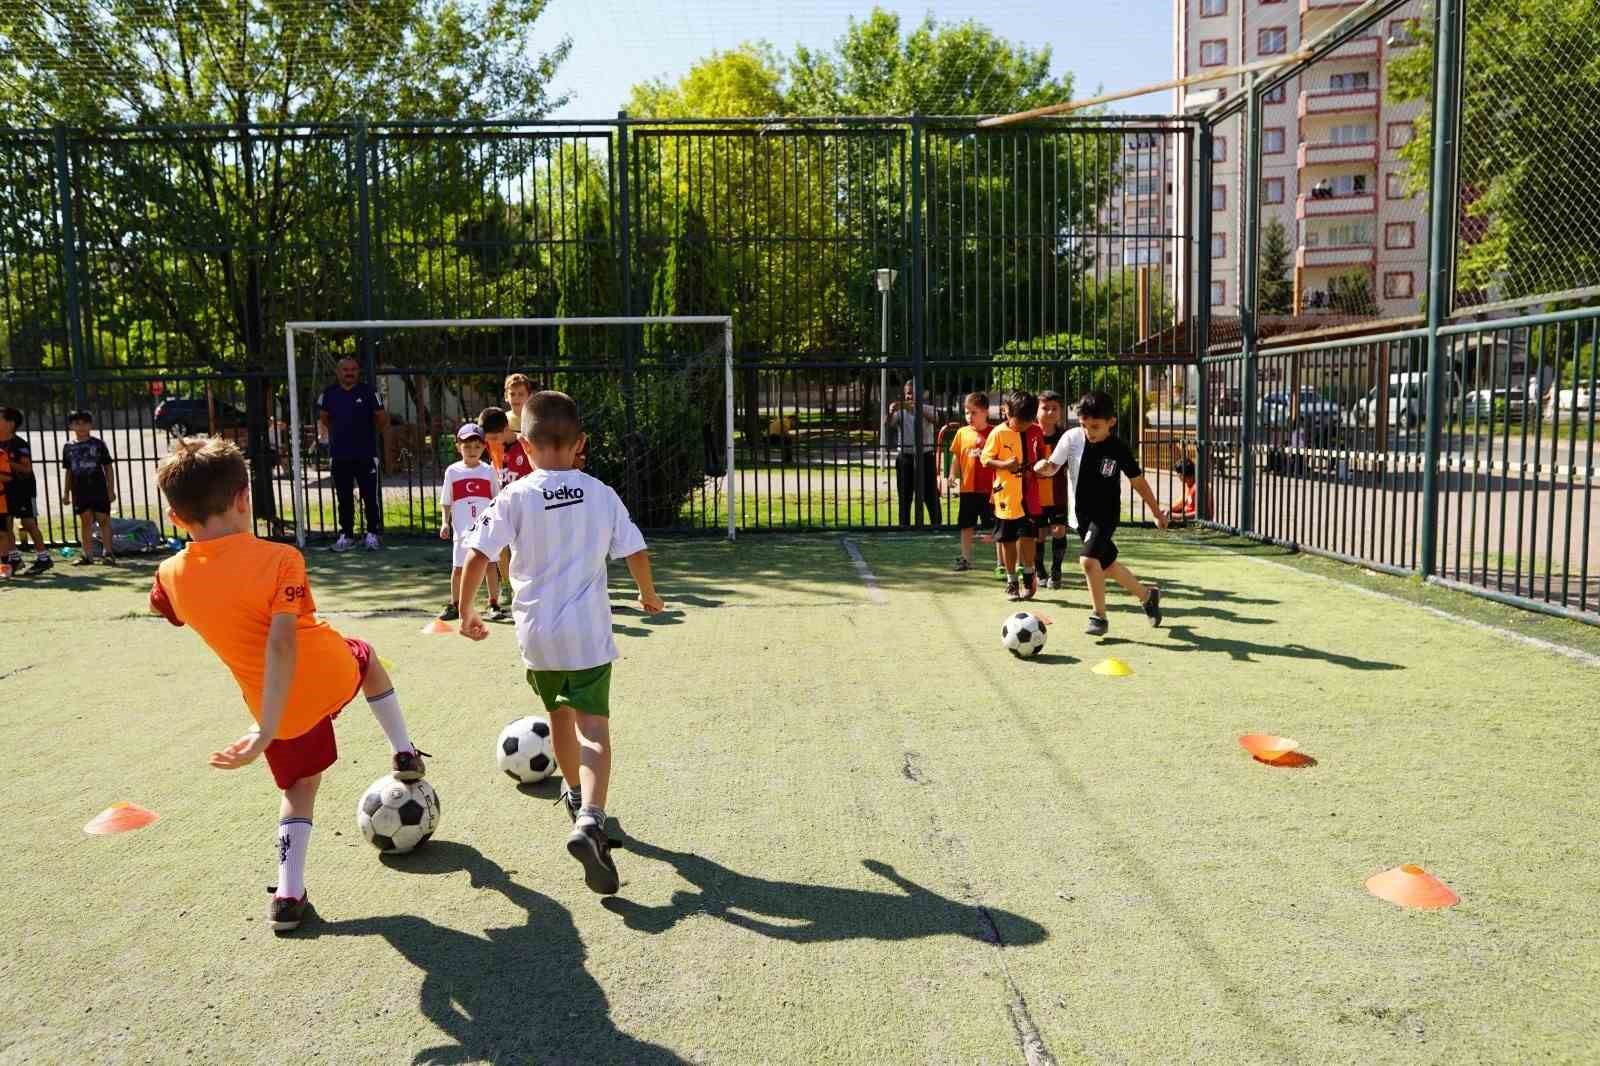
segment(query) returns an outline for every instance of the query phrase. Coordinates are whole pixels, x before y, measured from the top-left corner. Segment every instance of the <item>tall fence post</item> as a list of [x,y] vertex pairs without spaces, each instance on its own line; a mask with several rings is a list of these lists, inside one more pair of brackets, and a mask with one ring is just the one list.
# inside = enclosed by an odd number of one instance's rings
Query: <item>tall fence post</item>
[[[910,118],[910,182],[909,225],[910,265],[907,298],[912,380],[913,384],[914,466],[913,525],[923,526],[924,488],[922,470],[925,429],[921,409],[923,394],[924,333],[923,328],[923,270],[925,265],[922,237],[922,212],[923,180],[922,167],[924,127],[920,116],[913,112]],[[937,455],[929,460],[937,465]]]
[[87,357],[80,316],[79,287],[79,268],[74,216],[67,131],[65,125],[56,125],[53,130],[56,171],[62,272],[67,332],[73,382],[75,408],[87,409]]
[[1461,69],[1465,34],[1465,0],[1439,0],[1436,13],[1435,96],[1432,123],[1432,182],[1427,319],[1428,372],[1419,571],[1424,578],[1435,575],[1437,563],[1439,495],[1438,474],[1445,408],[1440,391],[1452,368],[1449,353],[1441,348],[1440,328],[1449,313],[1454,286],[1454,266],[1462,77]]
[[[369,320],[373,319],[372,292],[370,226],[370,180],[368,150],[368,129],[366,120],[362,119],[357,124],[354,135],[354,176],[357,194],[357,254],[359,274],[358,300],[361,318]],[[376,387],[376,362],[372,331],[360,330],[362,358],[366,379]]]
[[[631,178],[631,158],[626,109],[617,112],[617,189],[618,193],[617,234],[617,254],[622,303],[622,316],[635,315],[632,286]],[[637,340],[642,334],[640,327],[623,327],[624,338],[623,347],[624,362],[622,387],[625,416],[624,451],[627,460],[624,464],[625,477],[624,496],[630,510],[637,509],[640,501],[637,470],[636,383],[636,354]]]
[[1258,87],[1258,75],[1252,74],[1249,81],[1245,123],[1245,174],[1241,191],[1240,288],[1240,319],[1244,380],[1241,401],[1241,490],[1239,504],[1239,528],[1244,533],[1254,532],[1255,446],[1257,411],[1257,357],[1259,344],[1257,315],[1261,185],[1262,95]]
[[1194,222],[1195,243],[1192,252],[1195,261],[1192,324],[1192,343],[1198,376],[1196,427],[1196,518],[1203,521],[1210,512],[1209,460],[1211,407],[1207,367],[1204,360],[1209,348],[1211,325],[1210,297],[1212,273],[1210,252],[1214,227],[1211,194],[1213,172],[1214,132],[1210,121],[1202,117],[1197,138],[1193,205],[1196,215]]

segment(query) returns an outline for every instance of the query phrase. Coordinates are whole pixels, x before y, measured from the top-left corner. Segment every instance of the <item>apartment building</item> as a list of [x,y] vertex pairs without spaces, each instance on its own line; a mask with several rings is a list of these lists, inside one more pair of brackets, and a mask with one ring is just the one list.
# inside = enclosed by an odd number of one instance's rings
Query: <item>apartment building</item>
[[[1395,105],[1385,99],[1387,65],[1401,50],[1415,47],[1407,28],[1423,11],[1423,0],[1415,0],[1363,35],[1352,40],[1267,96],[1263,117],[1262,212],[1282,222],[1292,254],[1295,314],[1377,313],[1389,318],[1417,313],[1424,288],[1427,258],[1426,197],[1409,191],[1400,150],[1411,140],[1422,101]],[[1180,77],[1295,53],[1361,5],[1357,0],[1174,0],[1174,72]],[[1245,164],[1242,117],[1218,127],[1213,154],[1214,178],[1209,197],[1213,224],[1211,305],[1221,314],[1232,314],[1240,299],[1240,218]],[[1179,112],[1199,109],[1245,90],[1246,79],[1234,75],[1177,89],[1175,104]],[[1175,161],[1180,183],[1187,180],[1186,161]]]

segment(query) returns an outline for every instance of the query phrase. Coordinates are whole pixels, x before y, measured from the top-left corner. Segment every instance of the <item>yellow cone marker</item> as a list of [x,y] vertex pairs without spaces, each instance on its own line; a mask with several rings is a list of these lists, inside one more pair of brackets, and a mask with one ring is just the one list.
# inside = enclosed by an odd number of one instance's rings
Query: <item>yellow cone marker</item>
[[1123,661],[1115,658],[1109,658],[1092,667],[1093,672],[1099,675],[1113,677],[1125,677],[1133,675],[1133,671],[1129,665]]
[[394,664],[389,660],[380,656],[379,661],[386,671],[392,671],[394,668]]

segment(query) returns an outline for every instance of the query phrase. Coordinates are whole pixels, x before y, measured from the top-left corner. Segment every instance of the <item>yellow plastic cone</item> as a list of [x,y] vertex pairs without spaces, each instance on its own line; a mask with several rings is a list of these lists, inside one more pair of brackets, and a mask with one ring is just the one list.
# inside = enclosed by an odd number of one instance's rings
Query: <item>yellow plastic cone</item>
[[1092,667],[1093,672],[1099,675],[1113,677],[1125,677],[1133,675],[1133,671],[1129,665],[1123,661],[1115,658],[1109,658]]
[[118,802],[109,807],[85,825],[83,831],[88,834],[97,835],[109,835],[141,828],[150,824],[159,818],[157,814],[139,805],[127,802]]
[[1402,907],[1421,909],[1437,909],[1453,906],[1460,902],[1459,897],[1441,881],[1417,865],[1408,863],[1373,876],[1365,882],[1366,889],[1374,896]]
[[389,660],[380,656],[379,661],[386,671],[392,671],[394,668],[394,664]]
[[454,631],[452,626],[448,623],[437,618],[432,620],[421,629],[421,633],[425,635],[432,635],[447,634]]

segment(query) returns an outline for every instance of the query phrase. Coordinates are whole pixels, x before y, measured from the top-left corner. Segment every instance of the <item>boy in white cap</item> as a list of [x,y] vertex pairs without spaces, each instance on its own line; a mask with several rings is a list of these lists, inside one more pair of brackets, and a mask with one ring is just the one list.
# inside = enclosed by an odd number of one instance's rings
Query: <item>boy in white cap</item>
[[[453,541],[451,587],[451,600],[439,616],[440,620],[451,621],[460,617],[462,573],[471,551],[465,545],[465,536],[493,501],[497,486],[497,475],[493,468],[482,461],[486,446],[483,434],[476,423],[468,422],[459,427],[456,434],[456,446],[461,459],[447,468],[439,496],[442,519],[440,539]],[[506,621],[507,616],[498,600],[500,582],[497,567],[490,565],[489,620]]]

